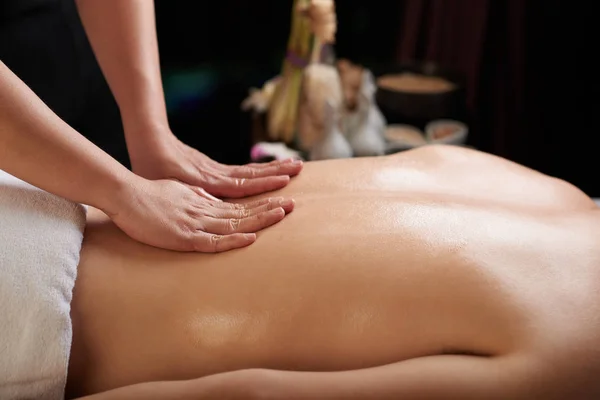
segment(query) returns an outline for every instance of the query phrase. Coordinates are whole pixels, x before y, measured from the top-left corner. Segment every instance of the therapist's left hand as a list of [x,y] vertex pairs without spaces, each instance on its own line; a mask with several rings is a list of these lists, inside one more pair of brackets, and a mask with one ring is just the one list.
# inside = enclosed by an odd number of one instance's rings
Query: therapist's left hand
[[133,172],[147,179],[175,179],[187,184],[200,187],[212,195],[219,197],[238,198],[255,195],[283,188],[289,183],[291,177],[299,174],[303,166],[302,161],[290,160],[251,164],[240,166],[231,166],[218,163],[199,151],[179,141],[171,132],[162,136],[158,143],[129,146],[129,151]]

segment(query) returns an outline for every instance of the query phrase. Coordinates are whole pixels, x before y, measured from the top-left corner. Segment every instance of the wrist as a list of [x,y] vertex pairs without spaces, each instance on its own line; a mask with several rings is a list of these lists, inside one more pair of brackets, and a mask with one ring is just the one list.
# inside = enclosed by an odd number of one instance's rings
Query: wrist
[[[172,135],[166,115],[162,116],[153,116],[146,113],[131,115],[122,112],[122,117],[123,127],[126,139],[133,142],[146,141],[156,141]],[[153,114],[158,114],[157,112]]]
[[166,155],[176,138],[168,126],[160,125],[138,125],[131,127],[125,129],[125,135],[128,152],[133,165],[141,158],[146,159],[149,157],[154,158],[159,158]]
[[135,203],[135,197],[145,179],[126,169],[123,173],[115,174],[106,187],[102,189],[102,193],[98,196],[97,204],[90,204],[99,209],[112,218],[123,212],[129,206]]

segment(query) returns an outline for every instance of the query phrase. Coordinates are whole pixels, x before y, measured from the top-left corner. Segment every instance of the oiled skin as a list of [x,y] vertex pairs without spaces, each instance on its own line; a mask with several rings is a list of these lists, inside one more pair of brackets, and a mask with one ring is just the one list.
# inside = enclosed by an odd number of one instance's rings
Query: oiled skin
[[599,211],[588,197],[568,184],[495,157],[460,148],[431,146],[389,157],[308,163],[303,172],[280,194],[296,198],[296,209],[282,222],[260,233],[259,241],[247,248],[215,255],[168,252],[133,242],[99,213],[90,211],[72,306],[74,333],[68,388],[71,395],[89,394],[140,382],[194,378],[218,372],[247,368],[261,368],[324,371],[356,369],[437,354],[467,354],[494,357],[517,353],[543,358],[567,370],[570,384],[590,385],[600,371],[600,355],[592,349],[600,347],[600,228]]

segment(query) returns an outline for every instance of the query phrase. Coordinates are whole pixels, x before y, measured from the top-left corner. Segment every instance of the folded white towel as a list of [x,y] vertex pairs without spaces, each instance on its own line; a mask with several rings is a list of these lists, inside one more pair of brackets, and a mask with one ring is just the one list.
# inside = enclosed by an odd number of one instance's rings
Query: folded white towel
[[63,399],[72,337],[70,307],[85,224],[85,207],[50,194],[23,182],[0,170],[0,399]]

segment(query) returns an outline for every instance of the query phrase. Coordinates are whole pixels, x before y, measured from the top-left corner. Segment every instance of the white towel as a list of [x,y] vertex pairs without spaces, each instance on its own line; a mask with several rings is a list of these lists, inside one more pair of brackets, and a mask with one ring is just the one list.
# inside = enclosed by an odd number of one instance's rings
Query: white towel
[[0,400],[25,399],[63,399],[72,337],[70,307],[85,224],[85,207],[50,194],[23,182],[0,170]]

